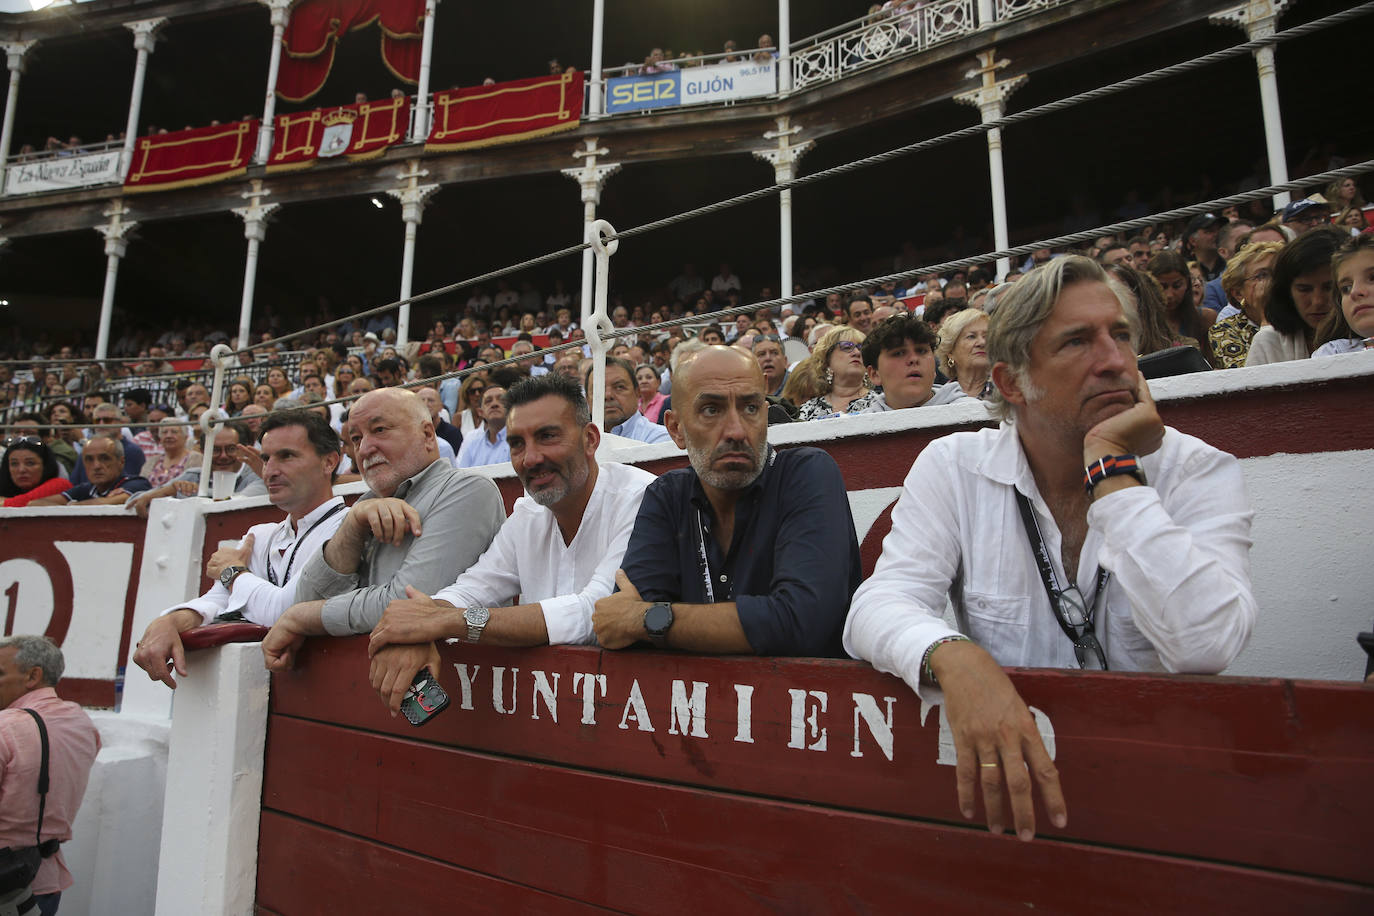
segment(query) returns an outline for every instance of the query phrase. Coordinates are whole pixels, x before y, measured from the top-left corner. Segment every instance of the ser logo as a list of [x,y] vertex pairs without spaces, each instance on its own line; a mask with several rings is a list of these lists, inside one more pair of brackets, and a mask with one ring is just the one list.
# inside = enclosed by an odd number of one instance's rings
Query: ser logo
[[651,102],[677,100],[678,83],[675,77],[666,77],[652,80],[638,80],[634,82],[613,86],[611,90],[611,105],[617,106],[640,105]]

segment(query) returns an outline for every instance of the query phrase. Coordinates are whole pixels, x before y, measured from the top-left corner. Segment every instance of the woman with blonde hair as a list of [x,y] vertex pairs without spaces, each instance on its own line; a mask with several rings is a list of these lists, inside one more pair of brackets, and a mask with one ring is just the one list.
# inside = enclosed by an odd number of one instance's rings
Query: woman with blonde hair
[[936,351],[936,364],[948,378],[957,382],[966,395],[975,398],[983,398],[990,380],[990,363],[987,357],[986,342],[988,326],[988,315],[979,309],[969,308],[960,311],[946,318],[940,329]]
[[463,378],[460,386],[458,399],[459,413],[456,424],[464,435],[482,427],[483,421],[480,415],[480,406],[487,383],[485,373],[475,372]]
[[825,334],[807,360],[813,363],[813,369],[819,379],[822,393],[801,405],[798,417],[802,421],[860,412],[875,402],[877,396],[871,389],[866,368],[862,360],[861,347],[865,334],[853,328],[838,327]]
[[1223,319],[1218,319],[1207,334],[1217,368],[1226,369],[1244,366],[1254,337],[1264,322],[1264,312],[1272,278],[1274,261],[1284,246],[1277,242],[1252,242],[1241,248],[1228,262],[1221,279],[1223,289],[1229,299],[1239,303],[1242,311]]

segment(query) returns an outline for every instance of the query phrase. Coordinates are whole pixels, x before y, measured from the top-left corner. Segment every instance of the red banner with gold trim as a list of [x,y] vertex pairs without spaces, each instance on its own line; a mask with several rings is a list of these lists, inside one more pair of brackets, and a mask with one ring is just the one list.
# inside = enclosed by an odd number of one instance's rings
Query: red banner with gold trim
[[433,125],[425,148],[429,151],[459,150],[512,142],[575,128],[579,125],[583,101],[584,76],[578,70],[557,75],[506,82],[488,86],[464,88],[435,93]]
[[258,118],[228,124],[141,137],[135,143],[132,163],[124,184],[126,190],[132,192],[172,189],[220,181],[244,174],[254,152],[260,127]]
[[340,157],[356,161],[381,156],[389,146],[405,140],[409,123],[410,97],[400,97],[371,102],[279,115],[275,118],[272,148],[267,163],[267,172],[307,168],[318,160]]

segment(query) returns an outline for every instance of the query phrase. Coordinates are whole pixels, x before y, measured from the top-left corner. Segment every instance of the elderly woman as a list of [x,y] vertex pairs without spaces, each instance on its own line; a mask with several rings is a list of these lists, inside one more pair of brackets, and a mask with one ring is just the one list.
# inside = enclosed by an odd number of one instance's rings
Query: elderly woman
[[160,421],[157,430],[158,441],[164,453],[144,466],[142,474],[154,488],[165,485],[185,472],[186,468],[198,466],[202,459],[202,454],[189,448],[190,430],[181,420],[170,417]]
[[1228,298],[1240,304],[1241,311],[1217,321],[1207,334],[1217,368],[1224,369],[1244,366],[1253,340],[1264,321],[1264,310],[1269,293],[1275,259],[1284,246],[1277,242],[1251,242],[1233,254],[1222,275],[1222,286]]
[[977,309],[965,309],[946,318],[941,328],[936,353],[937,364],[948,378],[958,382],[964,393],[973,398],[982,398],[990,385],[990,363],[987,357],[986,342],[989,316]]
[[37,436],[26,436],[8,441],[3,462],[0,466],[0,505],[7,507],[26,507],[31,500],[58,495],[71,487],[71,482],[61,476],[56,456]]
[[655,423],[661,423],[661,416],[667,397],[660,392],[661,381],[657,370],[652,365],[642,364],[636,368],[635,375],[639,398],[640,413],[647,419]]
[[1333,299],[1331,258],[1344,238],[1338,229],[1321,227],[1306,233],[1284,247],[1274,261],[1272,280],[1265,308],[1266,326],[1259,329],[1252,341],[1245,365],[1249,366],[1309,358],[1315,348],[1316,330],[1331,311]]
[[866,368],[862,360],[861,345],[865,335],[854,328],[842,327],[833,329],[822,338],[809,358],[813,362],[820,380],[823,393],[802,404],[798,416],[801,421],[861,412],[876,401],[876,394],[871,390]]

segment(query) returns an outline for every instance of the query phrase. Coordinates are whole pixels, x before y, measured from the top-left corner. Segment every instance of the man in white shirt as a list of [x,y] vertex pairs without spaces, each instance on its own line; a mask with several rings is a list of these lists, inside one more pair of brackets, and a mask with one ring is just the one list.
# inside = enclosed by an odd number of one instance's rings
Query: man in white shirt
[[[1034,836],[1031,782],[1037,783],[1052,823],[1063,828],[1068,817],[1056,772],[1026,706],[1001,668],[1005,665],[1211,673],[1223,670],[1245,646],[1256,616],[1248,562],[1252,516],[1237,459],[1163,425],[1135,360],[1138,320],[1126,294],[1090,259],[1066,255],[1024,277],[1001,299],[987,336],[994,386],[989,408],[1005,420],[1000,428],[945,436],[922,451],[908,476],[875,572],[855,593],[844,635],[845,649],[879,669],[899,675],[927,702],[944,704],[957,752],[958,799],[965,818],[975,814],[975,783],[981,784],[989,828],[999,833],[1004,823],[1002,786],[1010,792],[1011,819],[1022,840]],[[940,620],[947,598],[953,603],[959,630]]]
[[[507,436],[512,464],[528,495],[516,501],[512,514],[478,562],[431,598],[413,588],[407,589],[408,598],[392,601],[371,636],[371,651],[396,643],[424,643],[448,637],[501,646],[596,643],[591,620],[596,600],[610,595],[646,488],[656,477],[636,467],[613,463],[599,466],[594,456],[601,438],[579,385],[561,375],[551,374],[517,383],[504,395],[508,411]],[[373,683],[395,714],[409,683]]]
[[270,627],[294,601],[298,574],[334,534],[345,514],[343,500],[332,493],[332,482],[341,457],[339,438],[323,417],[308,411],[277,412],[263,421],[263,474],[271,503],[289,513],[283,521],[253,526],[236,547],[222,547],[212,555],[205,572],[216,582],[204,595],[169,609],[148,626],[132,658],[154,680],[160,680],[175,690],[172,670],[184,677],[187,671],[180,633],[211,622],[221,614],[239,614],[249,622]]

